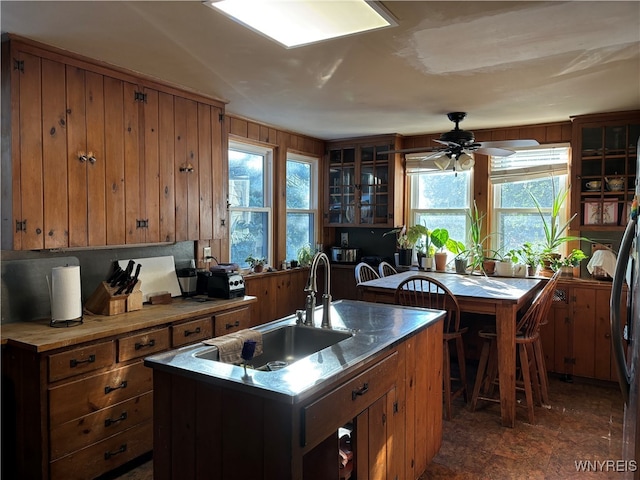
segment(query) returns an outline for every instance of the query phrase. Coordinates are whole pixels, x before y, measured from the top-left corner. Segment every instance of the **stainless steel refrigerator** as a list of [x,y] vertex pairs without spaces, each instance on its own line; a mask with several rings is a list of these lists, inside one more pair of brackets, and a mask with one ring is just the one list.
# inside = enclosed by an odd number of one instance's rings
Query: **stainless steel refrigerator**
[[[640,426],[640,253],[640,229],[638,225],[638,213],[637,202],[640,195],[640,142],[639,140],[636,171],[634,209],[632,209],[620,247],[612,285],[610,305],[611,336],[619,381],[625,403],[623,434],[622,463],[620,467],[623,479],[640,479]],[[622,291],[625,283],[627,287],[626,302]]]

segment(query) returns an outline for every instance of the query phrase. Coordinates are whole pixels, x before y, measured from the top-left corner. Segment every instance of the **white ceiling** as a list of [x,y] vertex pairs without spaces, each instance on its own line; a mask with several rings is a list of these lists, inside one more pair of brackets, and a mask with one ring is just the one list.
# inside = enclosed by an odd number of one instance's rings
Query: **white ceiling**
[[1,1],[1,32],[10,32],[155,77],[228,101],[227,111],[285,129],[327,139],[382,133],[418,134],[446,132],[453,127],[444,114],[450,111],[469,111],[462,128],[477,129],[561,121],[578,114],[640,109],[640,2],[581,1],[522,2],[384,1],[384,6],[394,15],[400,26],[288,50],[243,27],[198,1],[165,1],[113,2],[79,1],[10,2]]

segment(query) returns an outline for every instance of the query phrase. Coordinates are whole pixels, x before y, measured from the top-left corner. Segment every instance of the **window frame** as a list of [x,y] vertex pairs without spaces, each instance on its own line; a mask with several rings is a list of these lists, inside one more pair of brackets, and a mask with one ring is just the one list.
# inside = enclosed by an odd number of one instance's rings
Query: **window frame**
[[[559,188],[567,191],[570,187],[571,165],[571,147],[569,143],[561,143],[559,144],[545,144],[535,147],[515,148],[516,152],[532,152],[539,150],[558,148],[566,149],[567,161],[561,169],[556,165],[543,164],[536,168],[527,169],[523,168],[517,169],[517,173],[510,175],[512,179],[506,179],[504,174],[492,175],[493,157],[489,156],[488,182],[490,197],[488,204],[489,231],[492,232],[490,244],[493,251],[502,251],[500,238],[502,234],[500,227],[500,213],[519,213],[526,215],[534,214],[540,216],[535,204],[527,208],[503,207],[496,205],[501,198],[501,191],[502,185],[563,176],[565,181],[559,181]],[[570,217],[571,198],[570,192],[560,210],[559,221],[560,225],[564,225]],[[565,243],[559,247],[559,253],[566,255],[569,246]],[[546,215],[548,221],[551,211],[551,207],[540,207]],[[497,177],[498,181],[494,182]]]
[[[243,207],[233,206],[230,197],[231,191],[228,195],[229,225],[228,245],[230,254],[232,249],[231,218],[233,212],[244,212],[267,213],[267,232],[265,236],[267,244],[267,252],[266,261],[268,265],[273,265],[272,261],[274,253],[273,199],[274,183],[273,167],[274,157],[274,148],[265,146],[260,146],[250,143],[237,140],[229,140],[227,151],[235,151],[262,156],[263,158],[263,198],[264,206],[260,207]],[[228,189],[230,189],[230,176],[228,173],[227,178]],[[243,259],[241,265],[245,264]]]
[[[320,200],[319,196],[320,162],[320,158],[295,152],[288,151],[285,160],[285,176],[287,176],[287,169],[289,161],[307,164],[310,165],[310,196],[309,209],[290,209],[288,206],[288,200],[286,197],[286,182],[285,185],[285,214],[284,218],[285,236],[288,227],[287,222],[289,213],[303,213],[313,215],[313,238],[310,239],[310,245],[313,251],[314,246],[318,243],[318,237],[320,230]],[[285,238],[285,256],[286,254],[286,240]]]

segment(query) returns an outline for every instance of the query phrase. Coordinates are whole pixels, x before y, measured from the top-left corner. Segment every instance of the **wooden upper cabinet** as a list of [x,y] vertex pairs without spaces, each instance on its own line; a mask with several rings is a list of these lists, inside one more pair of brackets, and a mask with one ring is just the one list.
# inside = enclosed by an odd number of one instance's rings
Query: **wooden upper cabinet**
[[153,243],[226,238],[227,232],[221,225],[226,215],[226,162],[222,103],[83,59],[13,40],[2,42],[2,115],[11,122],[3,122],[2,177],[2,248],[22,250]]

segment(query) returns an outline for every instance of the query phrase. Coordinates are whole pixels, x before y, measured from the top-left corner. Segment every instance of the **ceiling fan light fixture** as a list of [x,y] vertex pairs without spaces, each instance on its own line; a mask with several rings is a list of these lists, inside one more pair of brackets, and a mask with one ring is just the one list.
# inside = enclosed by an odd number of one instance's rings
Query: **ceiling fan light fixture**
[[449,166],[451,162],[451,159],[449,155],[445,154],[433,160],[434,165],[438,167],[442,171],[446,170]]
[[459,156],[458,160],[459,168],[462,170],[469,170],[475,165],[475,161],[473,157],[467,153],[463,153]]

